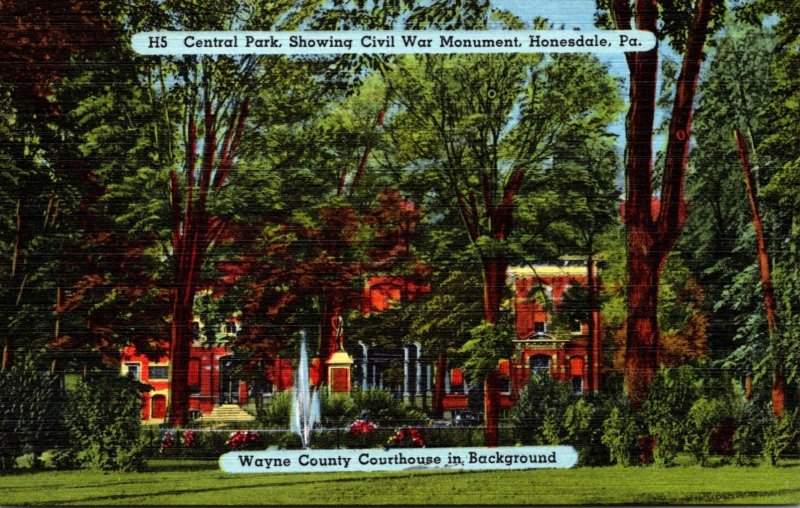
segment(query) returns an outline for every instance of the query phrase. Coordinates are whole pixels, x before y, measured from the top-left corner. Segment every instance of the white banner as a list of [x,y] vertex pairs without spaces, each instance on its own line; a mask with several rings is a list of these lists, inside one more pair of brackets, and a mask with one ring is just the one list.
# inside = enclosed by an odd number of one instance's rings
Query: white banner
[[636,30],[611,30],[585,31],[563,30],[530,31],[520,30],[511,31],[501,30],[479,31],[453,30],[449,31],[309,31],[287,32],[223,31],[173,31],[136,33],[132,40],[133,50],[146,55],[177,55],[182,54],[205,55],[228,54],[309,55],[376,54],[409,54],[416,53],[439,54],[462,53],[612,53],[646,51],[655,48],[656,38],[651,32]]
[[470,448],[432,448],[378,449],[294,450],[239,451],[223,454],[219,460],[220,468],[227,473],[283,473],[395,471],[429,469],[470,470],[510,470],[544,468],[568,468],[577,464],[578,454],[572,446],[530,446],[526,447]]

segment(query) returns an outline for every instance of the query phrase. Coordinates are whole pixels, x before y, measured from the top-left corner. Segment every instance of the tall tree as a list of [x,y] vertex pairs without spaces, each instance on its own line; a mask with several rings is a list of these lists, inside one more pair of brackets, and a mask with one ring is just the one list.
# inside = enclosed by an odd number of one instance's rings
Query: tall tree
[[[687,217],[684,186],[694,104],[704,49],[716,7],[723,4],[717,0],[699,0],[695,2],[678,2],[680,9],[671,1],[637,0],[633,9],[628,0],[612,0],[610,8],[617,29],[631,29],[633,19],[637,29],[649,31],[662,37],[669,34],[673,43],[683,54],[667,136],[666,154],[659,198],[653,194],[653,142],[659,62],[658,47],[646,52],[626,53],[630,77],[630,103],[626,126],[626,195],[624,218],[627,230],[628,290],[628,312],[626,331],[625,385],[629,400],[635,405],[643,403],[658,367],[659,332],[658,323],[658,292],[660,275],[667,257],[674,246]],[[691,21],[687,21],[687,13],[691,13]]]
[[5,111],[15,119],[7,141],[10,151],[3,172],[5,192],[13,204],[13,209],[4,211],[13,218],[13,238],[9,246],[10,269],[4,274],[2,312],[3,349],[1,371],[9,367],[19,346],[17,338],[23,334],[20,325],[27,320],[18,315],[28,299],[29,289],[37,275],[42,276],[42,258],[38,258],[36,250],[47,244],[57,226],[58,209],[64,210],[65,202],[59,202],[58,186],[47,184],[64,177],[57,168],[56,154],[51,149],[57,147],[59,102],[53,98],[52,85],[67,73],[74,56],[108,44],[110,39],[108,26],[102,21],[100,5],[96,2],[72,0],[56,5],[52,2],[38,1],[9,1],[0,6],[0,45],[5,63],[0,78],[8,87],[3,91],[9,98]]
[[[505,56],[409,57],[387,78],[407,123],[414,126],[415,132],[405,141],[416,154],[411,169],[429,170],[434,178],[430,184],[458,216],[475,260],[479,263],[483,284],[483,319],[490,325],[499,324],[508,263],[522,255],[527,234],[514,239],[515,221],[535,220],[542,210],[524,201],[520,205],[518,195],[524,189],[535,190],[558,141],[568,132],[602,130],[612,117],[617,106],[616,85],[597,62],[587,57]],[[499,378],[493,371],[484,379],[484,402],[487,446],[497,445],[497,417],[499,409]],[[489,336],[484,328],[480,336]]]

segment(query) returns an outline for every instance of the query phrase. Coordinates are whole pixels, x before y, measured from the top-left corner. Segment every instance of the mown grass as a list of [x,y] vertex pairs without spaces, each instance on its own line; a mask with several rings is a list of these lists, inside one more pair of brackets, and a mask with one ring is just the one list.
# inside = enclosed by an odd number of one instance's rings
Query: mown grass
[[462,472],[442,471],[390,473],[282,474],[260,474],[232,475],[221,472],[215,462],[191,461],[152,461],[149,471],[141,473],[103,473],[87,471],[26,471],[0,477],[0,505],[42,504],[116,505],[179,504],[183,505],[338,504],[452,504],[465,505],[496,504],[661,504],[800,504],[800,463],[795,462],[778,466],[702,468],[698,466],[621,468],[617,467],[514,471]]

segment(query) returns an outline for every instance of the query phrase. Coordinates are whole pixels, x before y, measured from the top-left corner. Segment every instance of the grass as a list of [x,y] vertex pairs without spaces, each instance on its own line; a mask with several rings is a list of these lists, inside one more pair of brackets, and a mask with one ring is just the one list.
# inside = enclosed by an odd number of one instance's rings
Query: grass
[[22,471],[16,474],[0,477],[0,505],[40,504],[118,505],[173,504],[189,505],[332,504],[451,504],[468,505],[491,504],[734,504],[800,504],[800,462],[778,466],[702,468],[698,466],[621,468],[613,467],[554,470],[463,472],[422,471],[402,473],[265,474],[230,475],[220,471],[214,461],[151,461],[149,471],[141,473],[106,473],[86,471]]

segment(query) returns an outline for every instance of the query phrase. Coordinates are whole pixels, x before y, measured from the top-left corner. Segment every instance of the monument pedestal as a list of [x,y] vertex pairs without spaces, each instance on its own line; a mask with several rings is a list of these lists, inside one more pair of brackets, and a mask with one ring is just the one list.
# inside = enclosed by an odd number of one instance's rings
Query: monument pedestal
[[351,367],[354,362],[351,356],[345,351],[341,349],[331,355],[326,362],[328,366],[328,383],[329,393],[350,393],[351,389]]

